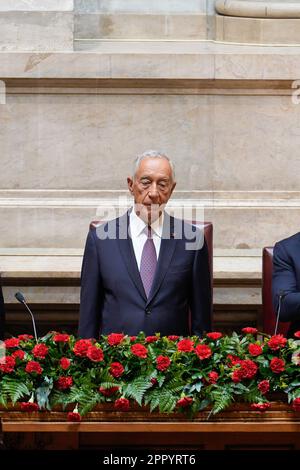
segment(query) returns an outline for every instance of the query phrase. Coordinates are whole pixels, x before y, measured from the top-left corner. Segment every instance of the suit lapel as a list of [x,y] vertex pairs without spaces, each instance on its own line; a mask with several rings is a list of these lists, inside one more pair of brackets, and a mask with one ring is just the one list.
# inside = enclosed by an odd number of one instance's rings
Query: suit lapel
[[138,268],[131,238],[128,233],[129,221],[129,216],[128,212],[117,220],[117,239],[120,251],[124,261],[129,274],[131,278],[143,299],[147,302],[147,298]]
[[149,295],[147,302],[147,306],[151,302],[154,297],[159,289],[164,278],[166,274],[175,250],[177,240],[175,239],[174,234],[174,221],[173,217],[170,217],[169,214],[165,213],[164,225],[163,230],[160,249],[156,270],[152,286]]

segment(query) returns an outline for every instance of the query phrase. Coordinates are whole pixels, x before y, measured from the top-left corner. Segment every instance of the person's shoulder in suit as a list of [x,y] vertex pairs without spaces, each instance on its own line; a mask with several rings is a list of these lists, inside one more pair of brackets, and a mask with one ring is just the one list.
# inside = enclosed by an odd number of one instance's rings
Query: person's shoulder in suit
[[[292,253],[296,252],[299,253],[300,251],[300,232],[297,232],[297,233],[290,236],[275,243],[274,248],[274,250],[275,256],[278,251],[292,252]],[[300,257],[299,255],[299,259],[300,261]]]

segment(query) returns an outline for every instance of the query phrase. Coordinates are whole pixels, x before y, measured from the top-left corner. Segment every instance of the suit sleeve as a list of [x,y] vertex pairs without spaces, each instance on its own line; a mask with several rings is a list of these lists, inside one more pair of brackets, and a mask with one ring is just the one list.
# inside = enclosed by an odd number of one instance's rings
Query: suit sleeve
[[201,336],[206,331],[211,331],[212,323],[212,288],[210,278],[210,271],[207,245],[204,238],[204,243],[201,249],[196,250],[193,268],[193,273],[192,286],[190,294],[191,324],[192,335]]
[[82,266],[81,275],[80,311],[79,326],[78,334],[82,338],[98,338],[99,336],[101,320],[101,312],[103,293],[99,261],[95,237],[96,232],[95,229],[91,229],[88,235],[85,247]]
[[285,296],[282,298],[280,314],[280,321],[293,321],[300,318],[300,292],[297,286],[296,274],[293,266],[293,262],[287,252],[283,245],[280,242],[275,245],[273,253],[273,265],[272,288],[272,297],[274,310],[277,312],[280,292],[284,292]]

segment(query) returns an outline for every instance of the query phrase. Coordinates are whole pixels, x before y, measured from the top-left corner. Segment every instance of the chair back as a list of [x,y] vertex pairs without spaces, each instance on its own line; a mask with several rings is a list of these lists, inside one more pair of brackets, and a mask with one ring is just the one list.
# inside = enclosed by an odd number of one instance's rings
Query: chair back
[[[274,334],[276,325],[276,313],[274,310],[272,300],[272,283],[273,261],[273,247],[263,247],[262,274],[262,314],[263,332],[272,335]],[[277,332],[278,335],[280,333],[286,336],[287,332],[289,328],[289,322],[279,322]]]

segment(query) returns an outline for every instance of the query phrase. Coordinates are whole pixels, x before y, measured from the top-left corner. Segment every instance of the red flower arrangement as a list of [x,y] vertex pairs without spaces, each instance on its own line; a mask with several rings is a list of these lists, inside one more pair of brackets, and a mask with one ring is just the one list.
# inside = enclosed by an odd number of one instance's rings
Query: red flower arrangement
[[[288,341],[282,335],[266,336],[256,340],[257,329],[249,327],[243,329],[243,336],[233,333],[230,337],[218,332],[209,333],[200,338],[195,337],[187,338],[172,335],[167,337],[147,336],[142,332],[134,338],[117,332],[97,340],[93,339],[78,339],[65,333],[51,332],[36,343],[30,334],[7,339],[6,356],[0,360],[0,399],[2,403],[15,402],[23,411],[41,411],[46,408],[51,409],[58,404],[73,405],[74,396],[79,405],[65,415],[68,420],[79,422],[84,414],[98,404],[109,403],[118,411],[129,411],[132,402],[168,413],[187,410],[189,416],[209,406],[213,415],[236,401],[251,401],[253,410],[264,411],[270,407],[269,397],[276,391],[286,395],[293,411],[300,412],[299,360],[300,350],[299,339],[300,333]],[[220,393],[227,399],[220,403]]]

